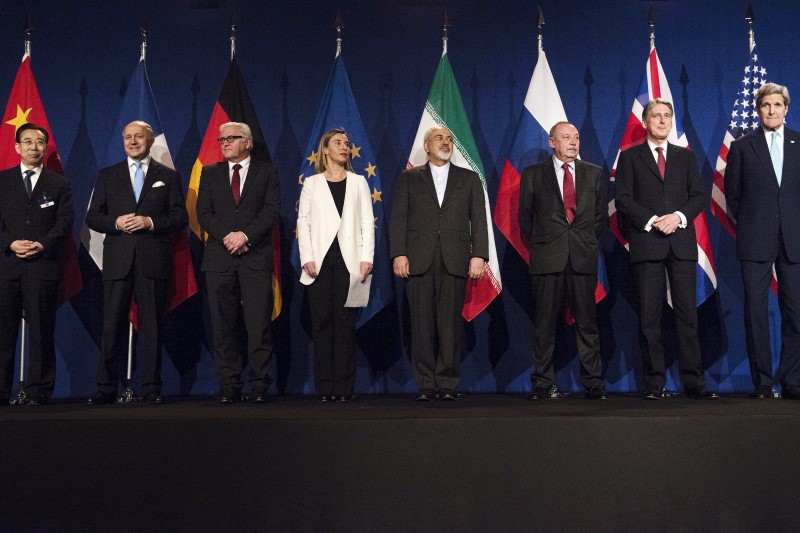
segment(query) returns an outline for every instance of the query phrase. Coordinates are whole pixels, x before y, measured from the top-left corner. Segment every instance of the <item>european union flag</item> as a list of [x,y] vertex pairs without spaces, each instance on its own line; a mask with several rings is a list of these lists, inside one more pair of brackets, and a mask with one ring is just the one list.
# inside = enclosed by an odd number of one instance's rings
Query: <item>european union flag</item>
[[[336,127],[345,129],[348,133],[351,146],[351,160],[354,171],[366,178],[371,192],[376,229],[375,238],[375,248],[370,299],[368,306],[360,310],[357,326],[362,326],[390,301],[394,293],[391,282],[391,272],[389,266],[386,230],[380,177],[375,157],[366,135],[361,117],[355,102],[346,71],[342,55],[338,54],[326,86],[307,147],[306,156],[302,164],[298,181],[298,199],[305,176],[315,175],[314,164],[318,156],[316,152],[320,138],[327,131]],[[291,262],[297,272],[301,272],[297,239],[294,240]]]

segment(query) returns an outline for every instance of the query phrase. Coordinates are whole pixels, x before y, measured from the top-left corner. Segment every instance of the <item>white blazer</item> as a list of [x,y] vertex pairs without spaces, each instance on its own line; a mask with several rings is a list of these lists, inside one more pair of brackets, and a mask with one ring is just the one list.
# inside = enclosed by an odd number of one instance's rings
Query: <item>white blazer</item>
[[[324,175],[318,174],[307,177],[304,181],[298,204],[297,234],[301,266],[312,260],[318,273],[335,236],[338,241],[345,264],[351,274],[360,274],[360,262],[373,263],[375,240],[374,221],[369,187],[364,177],[347,171],[345,197],[341,218]],[[315,280],[303,270],[300,278],[301,284],[310,285]]]

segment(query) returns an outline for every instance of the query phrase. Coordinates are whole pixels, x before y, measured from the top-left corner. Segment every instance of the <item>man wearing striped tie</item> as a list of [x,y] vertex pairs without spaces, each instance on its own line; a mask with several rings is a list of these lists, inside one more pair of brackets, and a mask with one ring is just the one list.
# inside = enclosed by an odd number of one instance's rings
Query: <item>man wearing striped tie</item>
[[756,92],[756,104],[761,126],[731,144],[725,175],[725,191],[728,208],[737,222],[737,257],[741,264],[744,289],[745,332],[754,390],[751,397],[762,399],[774,397],[771,349],[768,310],[768,294],[774,265],[778,281],[778,299],[781,317],[781,353],[777,377],[782,385],[782,396],[787,399],[800,400],[800,134],[784,126],[790,99],[787,87],[767,82]]

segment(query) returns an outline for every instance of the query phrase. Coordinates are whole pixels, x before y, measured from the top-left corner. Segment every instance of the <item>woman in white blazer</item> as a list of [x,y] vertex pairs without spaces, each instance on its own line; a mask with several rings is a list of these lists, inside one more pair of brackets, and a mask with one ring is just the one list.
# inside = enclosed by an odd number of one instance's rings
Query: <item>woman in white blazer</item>
[[351,277],[356,278],[356,282],[364,283],[371,273],[374,253],[374,223],[371,197],[366,179],[352,172],[349,137],[343,129],[332,129],[324,134],[320,141],[315,169],[319,173],[305,178],[298,205],[297,234],[302,271],[300,281],[306,285],[312,323],[312,338],[314,343],[316,392],[321,401],[348,401],[352,396],[355,383],[355,329],[357,307],[344,307],[351,292]]

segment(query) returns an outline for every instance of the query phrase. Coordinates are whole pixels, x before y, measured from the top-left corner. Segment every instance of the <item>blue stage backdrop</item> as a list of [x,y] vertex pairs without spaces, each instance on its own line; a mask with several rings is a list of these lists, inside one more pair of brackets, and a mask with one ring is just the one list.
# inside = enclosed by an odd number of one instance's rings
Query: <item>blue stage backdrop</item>
[[[290,264],[299,173],[335,53],[336,7],[342,6],[344,50],[352,90],[381,176],[383,209],[390,209],[392,181],[404,167],[442,49],[441,26],[445,5],[450,23],[448,52],[485,168],[492,207],[537,56],[536,3],[522,0],[460,0],[354,1],[345,3],[303,0],[284,2],[201,0],[86,3],[76,0],[45,0],[3,5],[0,29],[0,103],[5,104],[23,52],[25,18],[31,12],[33,25],[32,68],[76,198],[76,234],[80,229],[100,162],[110,143],[120,143],[120,132],[112,130],[140,47],[139,23],[145,19],[149,28],[147,62],[150,81],[176,165],[186,185],[230,60],[229,22],[232,9],[237,26],[237,55],[270,150],[282,174],[283,311],[276,321],[275,393],[298,394],[313,391],[310,328],[304,293]],[[748,59],[747,0],[695,2],[690,0],[585,2],[578,0],[542,0],[544,48],[567,116],[581,130],[581,157],[611,170],[649,52],[648,8],[654,6],[656,46],[685,132],[710,191],[718,155]],[[499,232],[495,230],[504,292],[468,327],[462,389],[468,392],[523,392],[529,390],[531,327],[530,283],[523,260]],[[710,388],[726,393],[750,390],[743,326],[741,281],[732,238],[711,213],[707,214],[719,288],[699,309],[703,357]],[[634,292],[626,252],[609,233],[601,240],[607,268],[609,295],[598,306],[607,386],[611,392],[634,391],[642,386]],[[393,282],[395,299],[358,330],[358,392],[385,393],[413,392],[415,388],[409,358],[408,311],[400,282]],[[165,395],[212,395],[218,390],[209,352],[210,330],[203,294],[193,297],[170,314],[165,359]],[[57,333],[58,361],[57,397],[84,397],[93,393],[102,297],[90,284],[79,298],[94,311],[81,317],[69,303],[59,310]],[[753,0],[760,64],[768,68],[769,78],[800,94],[800,71],[795,66],[800,37],[794,25],[800,17],[798,2]],[[571,328],[560,330],[557,383],[561,388],[578,390],[578,368]],[[771,297],[772,349],[777,355],[780,324],[776,301]],[[203,248],[195,241],[192,249],[196,266]],[[796,114],[788,113],[789,127],[799,126]],[[668,356],[674,360],[676,344],[669,340]],[[676,387],[676,370],[672,365],[670,385]],[[675,326],[665,320],[668,340]]]

